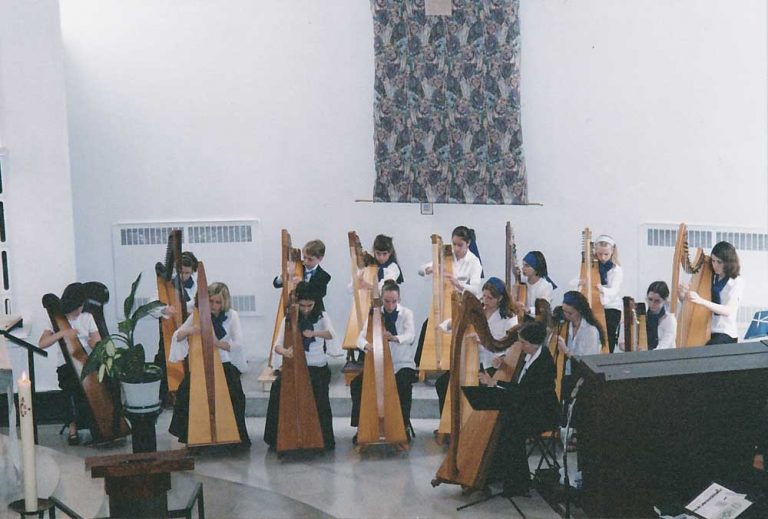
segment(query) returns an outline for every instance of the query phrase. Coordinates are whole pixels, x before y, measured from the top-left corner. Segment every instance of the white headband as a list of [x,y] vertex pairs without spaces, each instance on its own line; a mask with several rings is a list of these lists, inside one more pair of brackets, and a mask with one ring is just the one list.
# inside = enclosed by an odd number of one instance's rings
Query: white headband
[[599,236],[596,240],[596,243],[606,243],[614,248],[616,245],[615,241],[609,236],[604,234]]

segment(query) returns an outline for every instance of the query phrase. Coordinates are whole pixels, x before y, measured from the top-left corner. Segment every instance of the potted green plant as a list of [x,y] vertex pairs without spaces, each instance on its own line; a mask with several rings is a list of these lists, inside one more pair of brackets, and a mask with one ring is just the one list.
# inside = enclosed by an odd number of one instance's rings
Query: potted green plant
[[126,410],[136,413],[148,413],[160,408],[159,394],[162,371],[156,364],[146,362],[144,347],[134,341],[135,328],[140,320],[148,316],[155,309],[163,306],[162,302],[155,300],[141,306],[131,314],[135,300],[135,294],[141,279],[141,273],[132,284],[130,293],[124,302],[124,320],[118,323],[118,332],[103,338],[96,344],[81,373],[83,380],[88,374],[96,372],[101,382],[106,374],[112,379],[120,381],[125,401]]

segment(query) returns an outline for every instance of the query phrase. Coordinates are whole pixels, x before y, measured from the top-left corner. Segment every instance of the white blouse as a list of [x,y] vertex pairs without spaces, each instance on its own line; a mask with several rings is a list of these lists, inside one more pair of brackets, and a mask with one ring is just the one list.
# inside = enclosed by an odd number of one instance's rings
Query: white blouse
[[742,276],[734,278],[730,278],[721,292],[721,305],[728,307],[729,311],[729,315],[720,315],[713,313],[711,325],[711,329],[712,333],[722,333],[735,338],[739,337],[737,321],[738,310],[744,289],[744,281]]
[[535,315],[535,301],[538,299],[544,299],[551,303],[554,289],[553,285],[545,278],[541,277],[537,282],[532,284],[526,282],[527,286],[526,305],[530,310],[531,315]]
[[[394,262],[384,268],[383,275],[382,279],[378,281],[378,287],[381,294],[385,280],[391,280],[397,282],[397,280],[401,274],[401,270],[397,263]],[[359,276],[365,273],[366,269],[358,269],[357,274]],[[347,287],[350,292],[353,290],[353,284],[351,280]]]
[[[389,346],[392,358],[394,371],[396,373],[403,368],[407,368],[416,369],[414,357],[416,352],[414,316],[411,310],[398,304],[397,309],[398,315],[395,325],[397,332],[397,337],[399,342],[393,341],[389,341]],[[367,336],[368,322],[367,318],[357,340],[357,346],[360,350],[364,350],[367,343]]]
[[[227,312],[227,317],[223,324],[226,334],[221,340],[228,343],[231,346],[229,351],[218,349],[222,363],[226,362],[230,362],[242,373],[247,372],[247,365],[244,354],[242,344],[242,330],[239,316],[235,310],[231,309]],[[177,329],[172,338],[169,359],[172,362],[179,362],[183,360],[188,356],[189,350],[189,346],[188,339],[179,340],[178,335],[181,330],[187,331],[192,328],[194,315],[192,313],[185,322]]]
[[[457,259],[454,254],[452,263],[453,271],[453,275],[464,287],[464,289],[468,290],[473,294],[479,297],[482,291],[483,280],[482,275],[483,270],[482,265],[478,257],[474,255],[471,251],[468,251],[463,258]],[[419,270],[419,275],[424,276],[427,268],[432,268],[433,264],[430,262],[421,266]]]
[[[568,329],[568,339],[566,344],[572,355],[580,356],[600,354],[601,350],[601,344],[599,330],[582,318],[581,323],[576,333],[573,332],[573,324],[569,322]],[[565,368],[565,375],[571,375],[571,363],[569,358]]]
[[604,308],[610,309],[623,310],[623,300],[620,292],[623,279],[623,268],[619,265],[615,264],[613,268],[607,272],[607,284],[598,286],[600,293],[601,302]]
[[[72,328],[77,331],[77,337],[85,351],[90,356],[92,349],[88,342],[91,334],[99,331],[92,314],[85,312],[81,312],[79,316],[74,320],[67,320]],[[65,360],[61,348],[57,348],[57,367],[65,364]]]
[[[313,327],[313,331],[328,331],[331,335],[331,339],[323,339],[317,336],[314,341],[309,344],[309,351],[305,351],[307,366],[320,367],[326,366],[328,361],[328,352],[335,355],[339,353],[335,340],[336,335],[331,322],[330,318],[326,312],[323,312],[321,317]],[[273,365],[273,369],[277,370],[281,367],[283,359],[282,355],[274,350],[274,346],[284,346],[285,318],[283,318],[278,335],[273,346],[273,355],[272,359]]]
[[[492,338],[499,340],[505,337],[508,330],[518,323],[517,316],[514,315],[508,318],[502,318],[498,309],[487,319]],[[479,347],[479,361],[486,369],[492,366],[492,358],[505,355],[506,350],[499,352],[491,351],[481,344]]]

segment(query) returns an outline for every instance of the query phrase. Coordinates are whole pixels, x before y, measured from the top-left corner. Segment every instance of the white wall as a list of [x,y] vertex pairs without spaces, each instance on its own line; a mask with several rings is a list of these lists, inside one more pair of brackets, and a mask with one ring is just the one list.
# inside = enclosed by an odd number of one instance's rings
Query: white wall
[[[627,275],[626,293],[638,295],[651,279],[636,276],[640,222],[680,222],[767,227],[766,78],[766,6],[763,0],[653,0],[637,3],[602,0],[521,2],[523,123],[531,199],[543,207],[436,206],[435,216],[421,216],[417,205],[355,203],[371,196],[374,177],[372,139],[372,22],[368,1],[279,0],[212,2],[181,0],[62,0],[75,216],[78,278],[113,282],[109,225],[119,221],[260,218],[262,227],[265,274],[278,270],[280,228],[288,227],[297,243],[320,237],[329,245],[324,265],[333,276],[327,307],[341,330],[349,312],[346,231],[356,229],[369,247],[375,233],[393,234],[405,275],[404,298],[421,319],[427,312],[429,283],[415,275],[417,265],[429,258],[429,234],[439,232],[447,237],[456,224],[475,226],[487,273],[500,275],[503,267],[504,222],[513,221],[521,250],[540,249],[547,255],[552,275],[562,286],[577,272],[581,228],[611,233],[619,242]],[[252,357],[266,348],[274,316],[268,313],[248,326]],[[275,306],[279,294],[265,285],[266,307]],[[243,258],[244,268],[255,268],[249,258]],[[215,278],[215,266],[207,265],[210,278]],[[651,276],[666,279],[668,271]]]
[[[61,293],[65,285],[75,280],[75,263],[74,238],[62,45],[58,2],[54,0],[20,1],[15,0],[0,0],[0,145],[7,154],[7,167],[3,176],[14,312],[21,314],[30,333],[29,341],[36,344],[42,330],[51,325],[41,303],[42,295],[49,292]],[[48,360],[37,360],[39,390],[55,389],[57,385],[55,370],[57,348],[53,348]],[[17,378],[26,366],[26,354],[15,347],[9,346]]]

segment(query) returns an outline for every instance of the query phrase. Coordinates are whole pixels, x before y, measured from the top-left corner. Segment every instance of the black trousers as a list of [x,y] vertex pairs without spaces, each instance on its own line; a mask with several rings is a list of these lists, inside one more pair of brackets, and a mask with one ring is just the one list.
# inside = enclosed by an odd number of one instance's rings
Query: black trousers
[[[330,370],[327,365],[322,367],[309,366],[309,374],[317,409],[325,447],[326,449],[335,447],[332,417],[332,413],[329,396],[329,385],[331,377]],[[276,447],[278,430],[280,393],[282,376],[280,372],[271,386],[263,439],[271,447]]]
[[[240,380],[241,374],[239,370],[229,362],[222,363],[235,418],[242,443],[250,445],[250,441],[245,421],[245,397]],[[189,376],[185,375],[177,391],[175,406],[169,429],[170,434],[177,437],[180,442],[186,443],[188,438],[190,384]]]
[[622,311],[615,309],[605,309],[606,331],[610,354],[613,353],[618,342],[619,330],[619,326],[621,321]]
[[[395,379],[404,423],[407,429],[410,417],[412,402],[412,384],[418,380],[416,371],[410,368],[402,368],[395,373]],[[363,374],[361,373],[350,382],[350,391],[352,400],[351,423],[351,427],[358,427],[359,423],[360,406],[362,394]]]
[[737,339],[726,334],[722,333],[712,333],[710,340],[705,345],[724,344],[734,343],[738,342]]
[[93,420],[91,410],[82,388],[81,384],[74,370],[69,364],[65,363],[57,368],[57,373],[58,383],[65,401],[65,424],[76,423],[78,428],[89,428]]

